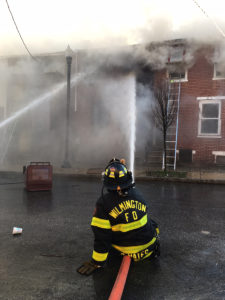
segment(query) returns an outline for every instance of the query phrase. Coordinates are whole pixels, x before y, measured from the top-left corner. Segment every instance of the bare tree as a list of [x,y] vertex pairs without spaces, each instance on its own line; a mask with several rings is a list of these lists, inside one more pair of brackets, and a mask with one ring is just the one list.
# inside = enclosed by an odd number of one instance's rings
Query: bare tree
[[167,133],[169,128],[175,121],[177,112],[177,108],[176,101],[170,97],[171,84],[169,80],[164,79],[156,83],[153,89],[154,95],[154,103],[152,107],[152,116],[155,122],[157,128],[162,132],[163,136],[163,147],[164,167],[164,171],[168,170],[167,169],[167,143],[166,145],[167,137]]

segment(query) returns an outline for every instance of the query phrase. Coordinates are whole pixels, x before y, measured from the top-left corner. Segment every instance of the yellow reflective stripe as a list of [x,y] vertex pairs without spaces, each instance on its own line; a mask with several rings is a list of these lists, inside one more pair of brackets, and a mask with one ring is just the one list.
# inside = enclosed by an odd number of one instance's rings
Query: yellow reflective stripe
[[143,226],[147,223],[147,214],[145,214],[141,219],[127,224],[119,224],[112,226],[112,231],[118,231],[125,232],[139,228]]
[[125,176],[124,172],[122,171],[119,172],[119,177],[121,177]]
[[109,221],[109,220],[97,218],[98,217],[93,217],[92,219],[91,226],[94,226],[99,227],[105,229],[111,229],[111,225]]
[[107,259],[108,253],[109,252],[105,253],[100,253],[93,250],[92,258],[97,261],[105,261]]
[[113,247],[121,252],[125,253],[126,254],[130,254],[139,252],[147,248],[151,245],[155,243],[156,239],[156,237],[154,237],[149,243],[142,245],[135,246],[131,246],[125,247],[116,245],[112,245]]
[[160,232],[159,233],[159,228],[157,226],[156,230],[156,233],[159,234]]
[[140,258],[137,258],[133,257],[133,260],[137,262],[138,261],[140,261],[145,259],[150,256],[153,252],[152,250],[151,252],[150,252],[144,256]]
[[145,257],[144,255],[144,259],[150,256],[153,252],[152,250],[151,252],[149,252]]
[[127,173],[127,169],[123,166],[124,172]]
[[114,178],[115,178],[115,172],[110,172],[110,173],[109,177]]

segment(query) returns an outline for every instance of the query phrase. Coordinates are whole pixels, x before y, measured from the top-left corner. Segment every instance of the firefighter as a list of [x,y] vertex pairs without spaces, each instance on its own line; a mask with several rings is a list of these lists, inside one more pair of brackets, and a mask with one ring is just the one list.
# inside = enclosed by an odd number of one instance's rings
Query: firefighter
[[[156,222],[150,219],[147,213],[148,208],[144,199],[135,187],[132,176],[132,172],[128,171],[124,159],[120,159],[113,158],[106,167],[103,177],[103,182],[102,195],[97,201],[91,224],[94,235],[94,248],[91,261],[83,263],[77,270],[81,275],[89,275],[97,269],[103,267],[106,261],[111,247],[117,251],[122,255],[129,255],[133,261],[138,261],[149,258],[155,257],[160,255],[159,244],[159,230]],[[104,188],[108,190],[104,195]]]

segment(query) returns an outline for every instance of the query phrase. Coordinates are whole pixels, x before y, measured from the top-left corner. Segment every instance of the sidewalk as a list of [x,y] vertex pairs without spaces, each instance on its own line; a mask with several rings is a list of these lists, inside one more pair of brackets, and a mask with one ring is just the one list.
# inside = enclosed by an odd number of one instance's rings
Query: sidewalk
[[[166,181],[181,182],[206,183],[225,184],[225,169],[217,168],[206,169],[202,168],[192,168],[194,169],[186,168],[179,168],[175,171],[168,171],[168,174],[164,174],[161,170],[152,170],[149,168],[145,168],[137,167],[134,172],[134,176],[136,181],[140,180],[149,181],[157,180]],[[71,175],[81,177],[87,177],[101,178],[101,173],[105,170],[102,168],[61,168],[53,166],[53,175]],[[18,173],[22,174],[22,166],[13,166],[15,167],[0,168],[0,173]]]

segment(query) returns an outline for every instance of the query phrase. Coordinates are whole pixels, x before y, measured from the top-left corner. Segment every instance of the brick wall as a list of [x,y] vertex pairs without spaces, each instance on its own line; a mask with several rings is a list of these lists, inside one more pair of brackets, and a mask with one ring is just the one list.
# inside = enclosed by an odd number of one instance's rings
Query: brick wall
[[179,124],[178,149],[183,149],[188,148],[196,151],[196,154],[192,157],[195,162],[202,161],[210,163],[214,162],[214,156],[211,151],[225,151],[225,100],[221,100],[221,138],[214,138],[198,137],[199,106],[199,102],[196,97],[206,97],[225,96],[225,80],[213,80],[213,73],[214,69],[213,64],[209,59],[213,53],[213,49],[201,49],[196,53],[195,62],[192,67],[188,71],[188,81],[181,84],[181,94],[180,103]]
[[[214,67],[211,59],[214,50],[208,46],[199,50],[195,53],[193,65],[188,70],[187,81],[181,83],[181,91],[180,104],[179,119],[178,142],[177,149],[191,149],[197,151],[193,156],[193,162],[197,162],[214,163],[215,158],[211,151],[225,151],[225,100],[221,100],[221,138],[210,137],[198,137],[199,109],[199,101],[196,97],[206,97],[225,96],[225,80],[213,80]],[[160,71],[155,74],[155,78],[156,82],[161,77],[165,77],[166,72],[165,71]]]

